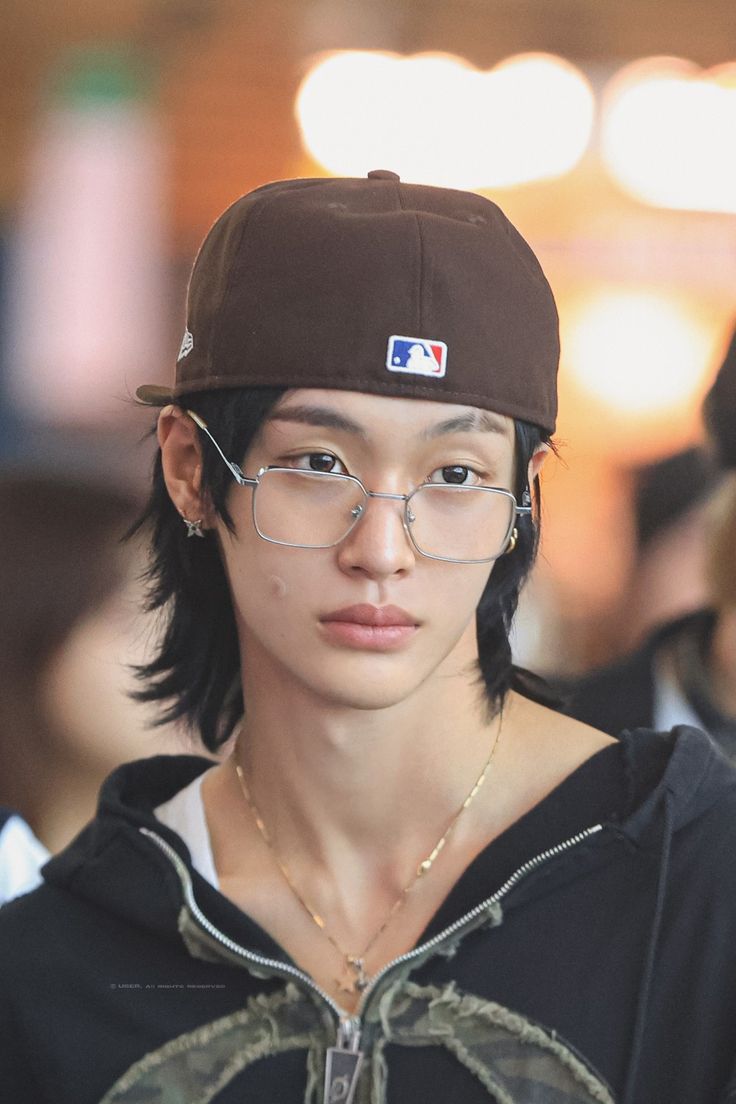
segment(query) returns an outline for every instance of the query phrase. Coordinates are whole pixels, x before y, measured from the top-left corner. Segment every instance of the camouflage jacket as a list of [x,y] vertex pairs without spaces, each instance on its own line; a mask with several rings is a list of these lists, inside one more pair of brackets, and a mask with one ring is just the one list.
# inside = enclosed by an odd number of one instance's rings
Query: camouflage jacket
[[[196,872],[182,838],[158,821],[151,811],[212,764],[192,756],[160,757],[120,767],[105,784],[97,817],[67,850],[45,866],[45,885],[0,910],[0,1100],[62,1104],[228,1104],[247,1101],[286,1104],[451,1104],[726,1104],[736,1097],[736,774],[705,736],[683,727],[667,735],[638,731],[598,754],[472,862],[416,945],[372,978],[355,1015],[347,1015],[263,930]],[[598,817],[613,764],[628,792],[624,810]]]

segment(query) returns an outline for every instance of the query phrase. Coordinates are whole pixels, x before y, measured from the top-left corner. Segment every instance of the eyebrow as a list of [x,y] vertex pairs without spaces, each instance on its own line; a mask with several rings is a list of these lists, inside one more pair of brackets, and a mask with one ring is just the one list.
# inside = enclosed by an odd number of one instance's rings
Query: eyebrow
[[490,432],[505,435],[507,427],[505,421],[499,416],[485,410],[472,409],[466,412],[436,424],[424,430],[422,434],[423,438],[428,439],[447,434],[459,432]]
[[[364,440],[368,440],[368,434],[365,428],[350,418],[329,407],[306,405],[292,405],[275,410],[268,420],[273,421],[279,420],[338,430],[357,436]],[[472,409],[423,429],[421,438],[426,440],[453,433],[466,432],[487,432],[505,435],[507,430],[506,422],[503,418],[487,410]]]
[[269,421],[285,421],[310,425],[318,427],[340,430],[367,440],[367,432],[360,424],[330,408],[326,407],[303,405],[295,405],[277,409],[270,417]]

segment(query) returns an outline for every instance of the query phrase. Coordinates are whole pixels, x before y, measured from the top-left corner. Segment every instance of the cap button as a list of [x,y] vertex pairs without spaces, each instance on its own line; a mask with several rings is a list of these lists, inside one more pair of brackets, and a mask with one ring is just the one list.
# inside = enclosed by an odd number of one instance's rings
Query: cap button
[[400,178],[398,174],[389,170],[381,169],[376,169],[368,172],[366,176],[370,179],[376,179],[389,180],[399,182]]

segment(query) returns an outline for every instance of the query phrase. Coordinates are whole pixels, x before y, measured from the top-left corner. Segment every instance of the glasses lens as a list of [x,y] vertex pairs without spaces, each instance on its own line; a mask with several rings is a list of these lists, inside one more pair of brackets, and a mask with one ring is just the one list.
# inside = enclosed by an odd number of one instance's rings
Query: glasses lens
[[270,540],[290,545],[309,547],[329,547],[339,542],[352,528],[364,507],[365,496],[359,484],[351,478],[335,474],[286,469],[270,469],[261,474],[254,498],[254,516],[256,527],[262,536]]
[[496,558],[505,548],[513,526],[515,502],[512,495],[503,491],[484,488],[428,484],[417,490],[408,502],[410,528],[417,547],[427,555],[463,561],[484,561]]

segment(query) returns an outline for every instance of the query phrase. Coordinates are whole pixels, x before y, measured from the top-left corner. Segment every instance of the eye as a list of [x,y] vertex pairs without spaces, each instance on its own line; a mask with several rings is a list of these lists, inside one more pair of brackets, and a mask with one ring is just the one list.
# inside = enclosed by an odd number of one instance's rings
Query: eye
[[330,453],[326,452],[310,452],[291,458],[296,467],[323,473],[346,474],[346,469],[344,465],[337,457]]
[[480,482],[480,475],[476,470],[467,465],[461,465],[457,464],[435,469],[428,478],[426,482],[453,485],[472,485]]

